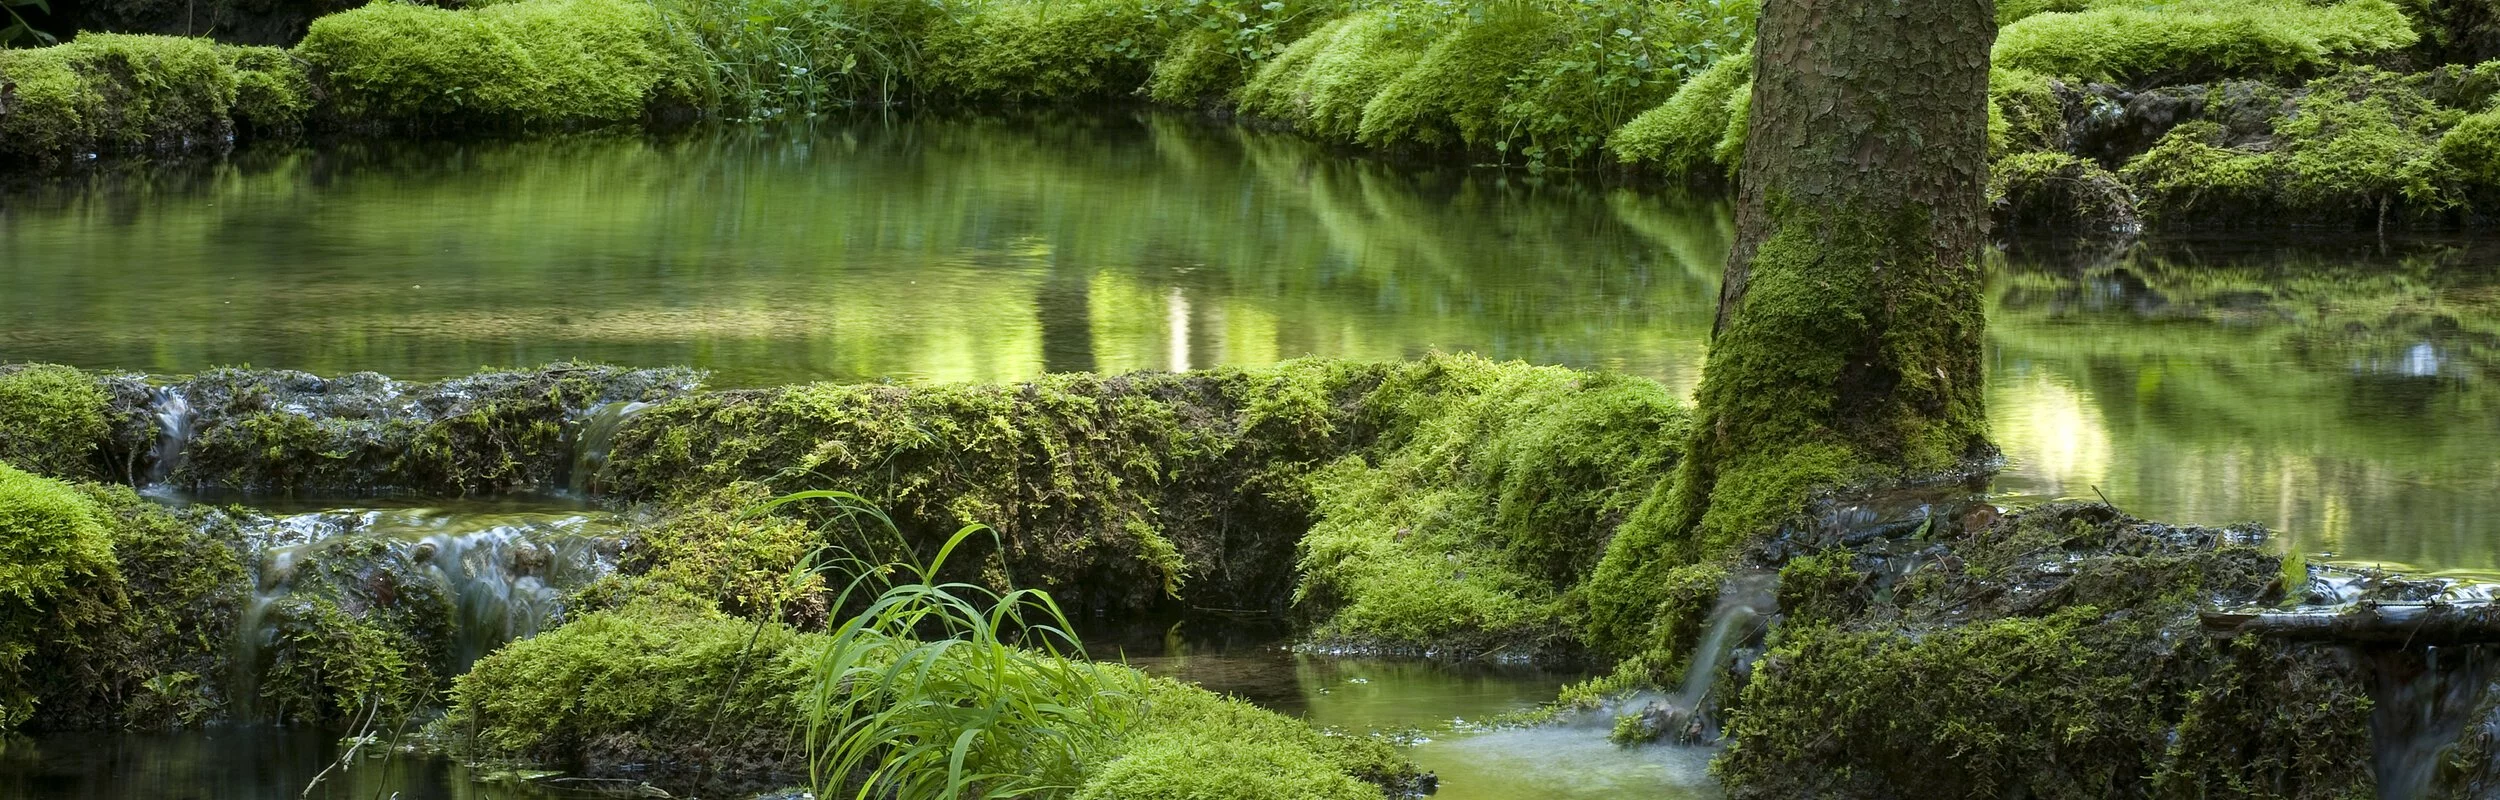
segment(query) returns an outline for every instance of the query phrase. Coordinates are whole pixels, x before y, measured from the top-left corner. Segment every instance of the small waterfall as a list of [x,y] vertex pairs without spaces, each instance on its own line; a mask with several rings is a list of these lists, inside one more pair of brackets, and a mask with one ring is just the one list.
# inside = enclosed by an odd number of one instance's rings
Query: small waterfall
[[2379,800],[2421,800],[2428,797],[2445,751],[2456,743],[2481,706],[2486,688],[2500,671],[2492,653],[2484,646],[2434,646],[2367,651],[2373,706],[2369,719]]
[[186,395],[177,387],[165,387],[154,390],[151,404],[159,432],[143,487],[164,485],[179,467],[190,439],[195,412]]
[[1776,611],[1777,574],[1772,572],[1748,572],[1730,576],[1723,584],[1706,629],[1691,655],[1682,685],[1674,696],[1646,701],[1639,712],[1643,727],[1679,743],[1705,742],[1716,738],[1715,722],[1709,716],[1706,704],[1732,649],[1758,633],[1759,624]]
[[[237,635],[235,697],[257,698],[260,675],[301,604],[319,598],[357,615],[384,609],[448,616],[421,644],[443,656],[445,674],[456,674],[507,642],[536,634],[560,620],[564,593],[611,571],[618,551],[621,530],[604,515],[549,513],[453,513],[426,509],[350,510],[247,519],[243,527],[257,551],[254,592],[244,607]],[[252,703],[237,704],[248,714]]]
[[616,433],[628,422],[652,404],[644,402],[614,402],[597,406],[579,421],[576,432],[574,458],[568,480],[570,491],[577,496],[588,496],[593,488],[592,483],[598,471],[606,465]]

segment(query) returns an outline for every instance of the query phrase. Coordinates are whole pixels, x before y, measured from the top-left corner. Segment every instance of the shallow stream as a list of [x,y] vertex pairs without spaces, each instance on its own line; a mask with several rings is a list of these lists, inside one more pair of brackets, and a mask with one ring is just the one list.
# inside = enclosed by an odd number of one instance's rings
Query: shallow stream
[[[1390,359],[1443,350],[1638,373],[1688,392],[1697,379],[1731,226],[1723,203],[1580,177],[1485,169],[1422,169],[1342,156],[1298,139],[1151,115],[968,120],[876,120],[653,137],[588,135],[524,142],[373,144],[246,153],[218,164],[137,168],[0,194],[0,258],[13,277],[0,298],[0,359],[176,374],[232,364],[427,379],[565,359],[707,368],[716,387],[822,380],[1008,381],[1044,373],[1257,365],[1305,355]],[[2010,464],[1996,486],[2010,500],[2103,496],[2135,514],[2182,523],[2264,522],[2302,553],[2437,572],[2500,574],[2500,366],[2500,249],[2464,241],[2275,237],[2165,240],[2098,252],[2016,245],[1990,266],[1989,403]],[[1611,748],[1594,727],[1471,734],[1464,724],[1548,699],[1570,675],[1337,659],[1282,651],[1262,640],[1200,641],[1177,635],[1120,648],[1133,661],[1341,729],[1410,731],[1416,760],[1442,775],[1442,798],[1710,797],[1702,750]],[[47,737],[0,742],[0,796],[38,798],[293,796],[334,754],[335,735],[242,727],[191,734]],[[334,797],[493,798],[541,796],[475,782],[455,764],[405,760],[326,785]]]

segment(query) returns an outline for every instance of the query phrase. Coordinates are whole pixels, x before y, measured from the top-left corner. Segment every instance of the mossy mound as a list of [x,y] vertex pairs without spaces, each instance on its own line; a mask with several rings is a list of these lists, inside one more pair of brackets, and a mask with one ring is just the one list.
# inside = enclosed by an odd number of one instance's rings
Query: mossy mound
[[0,462],[39,474],[68,478],[90,477],[100,472],[95,456],[110,431],[106,413],[112,398],[93,379],[76,369],[55,365],[0,366]]
[[580,365],[555,365],[529,372],[490,372],[433,383],[401,383],[368,372],[328,379],[290,370],[217,369],[174,382],[171,388],[188,399],[195,416],[191,438],[168,482],[179,487],[357,495],[397,489],[443,496],[562,487],[573,462],[572,430],[589,410],[604,403],[661,400],[691,390],[699,374],[684,369],[636,370]]
[[2352,0],[2323,6],[2292,0],[2185,0],[2158,6],[2110,3],[2077,12],[2032,14],[2001,29],[1992,57],[1996,65],[2054,75],[2145,85],[2192,82],[2229,77],[2307,77],[2342,63],[2364,63],[2415,44],[2417,36],[2404,12],[2388,0]]
[[21,726],[52,730],[102,727],[161,728],[205,722],[226,709],[221,666],[232,641],[245,578],[232,545],[122,488],[61,483],[0,465],[0,556],[0,657],[0,730]]
[[67,43],[40,49],[0,50],[0,85],[9,88],[0,104],[0,165],[59,166],[94,155],[223,151],[240,135],[298,131],[311,104],[305,70],[274,48],[229,46],[187,37],[86,33]]
[[2138,225],[2134,198],[2124,183],[2099,165],[2075,156],[2052,152],[2029,152],[2000,159],[1991,167],[1989,187],[1992,220],[1997,229],[2061,230],[2094,235],[2122,234],[2134,231]]
[[1927,540],[1881,538],[1792,562],[1782,577],[1781,605],[1791,613],[1742,690],[1727,729],[1734,743],[1718,769],[1734,796],[1962,797],[2016,793],[2034,797],[2257,796],[2299,798],[2371,796],[2367,689],[2357,663],[2337,650],[2207,636],[2194,613],[2206,605],[2266,602],[2282,597],[2278,560],[2255,545],[2262,531],[2174,527],[2135,520],[2102,505],[2063,503],[2027,510],[1989,526]]
[[1402,27],[1386,12],[1363,12],[1327,23],[1260,66],[1240,92],[1239,110],[1250,115],[1290,123],[1309,135],[1337,141],[1352,142],[1361,130],[1366,107],[1399,75],[1404,73],[1423,53],[1425,47],[1413,25]]
[[1748,108],[1752,71],[1752,54],[1744,51],[1721,60],[1680,87],[1663,105],[1642,114],[1611,134],[1606,148],[1619,160],[1627,164],[1653,166],[1664,174],[1733,178],[1742,150],[1744,124],[1742,117]]
[[[639,601],[617,610],[589,614],[547,634],[513,644],[477,664],[453,689],[453,713],[435,728],[474,756],[513,758],[573,766],[592,776],[628,774],[677,782],[769,786],[805,776],[803,701],[814,690],[812,669],[829,638],[771,623],[757,624],[699,608]],[[1378,798],[1385,782],[1411,782],[1415,772],[1386,745],[1372,740],[1324,735],[1295,720],[1168,680],[1147,680],[1122,667],[1105,666],[1143,684],[1140,714],[1103,751],[1082,754],[1087,774],[1080,797],[1212,797],[1274,800]]]
[[2141,200],[2146,219],[2173,225],[2303,222],[2365,227],[2412,222],[2438,224],[2461,203],[2461,172],[2444,155],[2440,136],[2466,116],[2459,111],[2442,107],[2423,94],[2419,81],[2369,68],[2358,68],[2310,82],[2288,101],[2288,113],[2268,120],[2263,128],[2202,119],[2173,127],[2148,151],[2128,162],[2119,172]]
[[1365,106],[1356,138],[1364,144],[1379,147],[1467,148],[1481,151],[1512,140],[1503,116],[1512,77],[1564,44],[1563,20],[1522,7],[1502,6],[1487,11],[1484,19],[1439,36],[1408,68],[1386,84]]
[[708,105],[711,77],[685,37],[667,29],[652,4],[612,0],[520,0],[465,11],[385,1],[316,20],[294,52],[311,65],[328,94],[327,111],[352,127],[423,130],[570,127],[636,122],[655,107]]
[[1133,92],[1145,82],[1166,37],[1143,4],[1084,0],[1077,2],[1045,2],[1038,0],[1003,0],[966,19],[935,24],[921,46],[923,65],[917,79],[931,95],[953,102],[1080,102]]
[[[1331,462],[1309,478],[1320,520],[1302,540],[1297,603],[1304,613],[1326,620],[1313,635],[1320,640],[1369,649],[1453,655],[1500,651],[1516,656],[1552,656],[1574,650],[1573,592],[1594,565],[1615,529],[1673,468],[1687,421],[1683,407],[1664,387],[1647,380],[1548,369],[1396,376],[1374,395],[1406,393],[1430,409],[1381,409],[1413,429],[1383,436],[1397,445]],[[1461,393],[1431,386],[1435,381],[1476,383]]]

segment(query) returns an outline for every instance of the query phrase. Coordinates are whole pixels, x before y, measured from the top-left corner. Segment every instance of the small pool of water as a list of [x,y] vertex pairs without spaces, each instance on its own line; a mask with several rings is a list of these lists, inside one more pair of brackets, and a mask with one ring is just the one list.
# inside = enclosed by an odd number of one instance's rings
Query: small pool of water
[[[205,166],[124,171],[0,193],[0,359],[173,373],[232,363],[425,379],[561,359],[706,367],[721,387],[821,380],[1008,381],[1045,373],[1256,365],[1309,354],[1387,360],[1442,350],[1637,373],[1688,392],[1697,379],[1732,225],[1723,203],[1577,178],[1482,169],[1416,169],[1347,157],[1298,139],[1162,116],[1082,115],[983,120],[879,119],[655,137],[586,135],[520,142],[377,144],[256,152]],[[2500,277],[2500,243],[2275,235],[2157,241],[2114,250],[2052,253],[2019,241],[1989,274],[1989,396],[1997,439],[2012,460],[1999,488],[2020,499],[2104,496],[2138,515],[2188,523],[2262,522],[2285,533],[2285,548],[2431,571],[2500,574]]]

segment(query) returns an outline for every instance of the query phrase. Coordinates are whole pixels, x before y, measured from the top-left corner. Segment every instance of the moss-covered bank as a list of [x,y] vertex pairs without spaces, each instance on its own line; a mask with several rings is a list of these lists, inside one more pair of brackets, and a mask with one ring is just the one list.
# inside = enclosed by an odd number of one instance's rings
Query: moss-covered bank
[[[302,130],[444,134],[669,123],[697,116],[761,119],[861,108],[1095,104],[1135,99],[1241,116],[1376,150],[1532,166],[1617,166],[1675,181],[1724,182],[1744,147],[1752,0],[1538,0],[1465,9],[1427,3],[1001,2],[962,6],[879,0],[827,4],[769,0],[521,0],[458,9],[382,2],[317,18],[292,50],[224,45],[191,38],[91,33],[57,47],[0,54],[0,167],[84,162],[92,154],[220,150],[241,139],[282,138]],[[2153,5],[2075,0],[2006,5],[1995,53],[1993,153],[2018,179],[2000,182],[2007,222],[2031,223],[2040,211],[2080,215],[2050,227],[2102,229],[2103,202],[2077,205],[2065,180],[2041,180],[2044,154],[2090,158],[2132,192],[2128,212],[2153,224],[2489,225],[2500,185],[2477,142],[2500,66],[2490,53],[2497,15],[2446,2],[2191,0]],[[2228,137],[2191,129],[2157,156],[2144,152],[2172,131],[2201,120],[2225,126]],[[2116,200],[2099,175],[2087,176],[2095,198]]]

